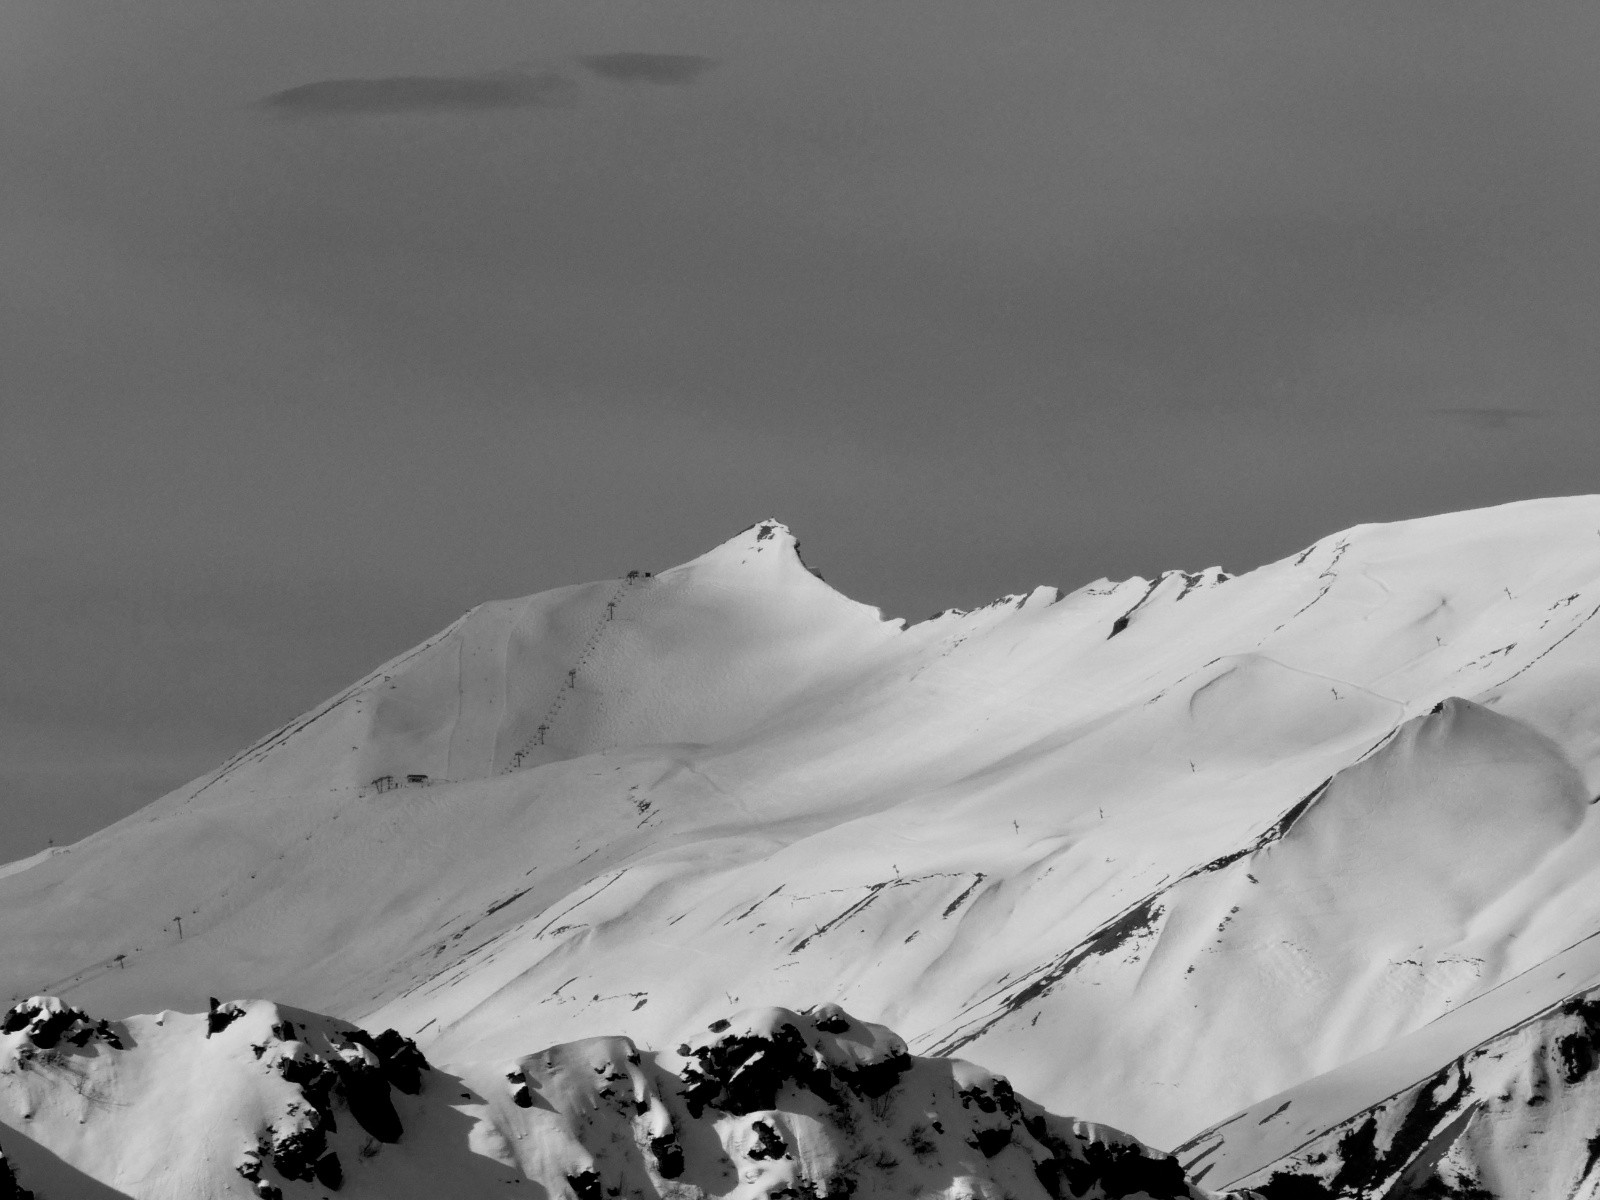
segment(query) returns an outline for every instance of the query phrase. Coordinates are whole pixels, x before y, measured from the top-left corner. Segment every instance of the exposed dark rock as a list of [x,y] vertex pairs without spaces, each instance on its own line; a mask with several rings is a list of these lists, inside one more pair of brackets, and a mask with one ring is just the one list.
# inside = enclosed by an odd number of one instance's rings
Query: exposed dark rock
[[339,1081],[339,1077],[329,1064],[316,1057],[278,1059],[276,1066],[281,1077],[298,1087],[310,1106],[325,1115],[331,1116],[331,1096]]
[[0,1152],[0,1200],[34,1200],[34,1192],[21,1186],[16,1177],[13,1169],[3,1152]]
[[[14,1032],[16,1028],[25,1027],[29,1038],[37,1048],[46,1049],[55,1047],[69,1027],[84,1016],[76,1010],[68,1008],[56,1012],[40,1011],[32,1021],[24,1021],[21,1026],[13,1027],[9,1021],[5,1032]],[[14,1015],[18,1010],[12,1009]]]
[[326,1134],[322,1126],[318,1124],[309,1128],[295,1131],[275,1140],[272,1145],[272,1159],[274,1168],[285,1178],[307,1182],[315,1180],[317,1161],[327,1153]]
[[[994,1183],[1005,1195],[1049,1195],[1052,1200],[1202,1200],[1175,1158],[1152,1150],[1127,1135],[1052,1116],[1016,1093],[1008,1081],[967,1062],[912,1057],[895,1033],[828,1004],[797,1013],[784,1008],[749,1009],[678,1050],[684,1062],[675,1081],[665,1064],[640,1055],[626,1038],[585,1039],[523,1058],[505,1078],[552,1114],[593,1157],[581,1173],[558,1175],[547,1184],[554,1200],[601,1200],[651,1192],[646,1177],[663,1196],[759,1182],[768,1200],[840,1200],[853,1194],[908,1196],[917,1184],[905,1171],[950,1170]],[[787,1122],[796,1113],[804,1129],[843,1154],[802,1154]],[[676,1081],[681,1109],[660,1095]],[[1043,1189],[1041,1194],[1027,1176],[1031,1168]]]
[[[829,1072],[817,1064],[803,1036],[793,1025],[785,1024],[769,1036],[749,1035],[724,1038],[695,1049],[693,1061],[685,1067],[683,1097],[692,1116],[698,1119],[708,1106],[736,1116],[775,1108],[778,1090],[791,1081],[833,1103],[838,1098]],[[727,1030],[727,1021],[717,1023]]]
[[331,1151],[316,1161],[314,1172],[316,1181],[331,1190],[336,1191],[342,1187],[344,1177],[341,1163],[336,1153]]
[[1338,1143],[1337,1154],[1340,1165],[1329,1186],[1336,1193],[1351,1191],[1376,1177],[1380,1162],[1376,1147],[1377,1118],[1369,1116],[1362,1124],[1346,1132]]
[[1597,1161],[1600,1161],[1600,1132],[1588,1139],[1586,1144],[1587,1156],[1584,1168],[1581,1177],[1586,1178],[1594,1168]]
[[[1400,1171],[1426,1143],[1443,1116],[1456,1108],[1470,1089],[1470,1078],[1456,1063],[1439,1072],[1418,1092],[1386,1148],[1380,1152],[1377,1147],[1377,1118],[1371,1115],[1340,1138],[1335,1154],[1340,1165],[1327,1186],[1336,1194],[1348,1194],[1369,1189]],[[1456,1079],[1453,1091],[1444,1092],[1453,1075]]]
[[54,997],[36,996],[23,1001],[9,1009],[0,1020],[0,1033],[22,1032],[37,1049],[52,1049],[64,1040],[75,1046],[82,1047],[92,1040],[98,1040],[114,1049],[122,1049],[124,1045],[105,1020],[91,1020],[82,1010],[63,1003]]
[[1007,1116],[1015,1116],[1018,1110],[1014,1090],[1007,1079],[997,1077],[988,1091],[976,1085],[957,1091],[964,1108],[976,1107],[980,1111],[986,1113],[1001,1113]]
[[1563,1005],[1561,1011],[1563,1015],[1579,1017],[1583,1023],[1583,1029],[1558,1037],[1556,1047],[1562,1066],[1564,1081],[1569,1085],[1578,1083],[1600,1065],[1600,999],[1576,998]]
[[281,1190],[269,1182],[262,1180],[260,1176],[263,1158],[272,1153],[269,1139],[264,1139],[258,1146],[247,1153],[243,1160],[235,1168],[238,1174],[251,1184],[260,1200],[282,1200]]
[[1147,1156],[1131,1146],[1122,1146],[1119,1153],[1113,1155],[1111,1165],[1102,1177],[1102,1186],[1110,1197],[1126,1196],[1139,1191],[1154,1197],[1187,1197],[1189,1190],[1180,1163],[1173,1156]]
[[752,1123],[751,1129],[756,1138],[756,1144],[747,1151],[748,1157],[755,1160],[768,1159],[774,1160],[789,1157],[788,1146],[772,1125],[767,1122],[758,1120]]
[[346,1030],[345,1036],[350,1040],[371,1050],[378,1059],[384,1076],[393,1087],[407,1095],[417,1095],[422,1089],[422,1072],[431,1070],[431,1066],[412,1040],[404,1037],[391,1027],[374,1037],[359,1029]]
[[1163,576],[1150,582],[1144,593],[1134,605],[1114,621],[1107,640],[1115,637],[1127,629],[1135,612],[1145,604],[1151,597],[1164,578]]
[[[431,1069],[412,1041],[389,1029],[374,1037],[361,1029],[344,1029],[330,1035],[336,1051],[317,1053],[306,1043],[284,1048],[273,1064],[279,1076],[297,1087],[307,1107],[315,1114],[315,1134],[295,1133],[273,1145],[273,1158],[284,1157],[288,1166],[278,1166],[288,1177],[309,1181],[314,1175],[330,1189],[338,1185],[328,1181],[343,1172],[336,1158],[328,1162],[325,1134],[336,1132],[335,1103],[342,1102],[355,1122],[371,1137],[381,1143],[398,1143],[404,1131],[391,1096],[391,1086],[413,1095],[421,1089],[421,1072]],[[281,1035],[295,1033],[295,1024],[284,1019],[273,1027],[274,1038],[284,1040]],[[259,1047],[257,1057],[264,1057],[271,1043]]]
[[223,1004],[215,997],[210,997],[209,1002],[207,1020],[207,1038],[224,1030],[236,1020],[244,1014],[244,1008],[235,1002]]
[[392,1102],[389,1083],[380,1067],[340,1059],[334,1063],[342,1092],[353,1118],[370,1136],[383,1143],[398,1143],[403,1132],[401,1122]]
[[[1428,1140],[1443,1116],[1457,1108],[1470,1090],[1471,1082],[1466,1071],[1455,1068],[1448,1068],[1436,1075],[1428,1087],[1422,1091],[1391,1140],[1384,1162],[1385,1169],[1394,1170],[1412,1159]],[[1447,1094],[1442,1094],[1452,1072],[1456,1075],[1455,1088]]]
[[1494,1193],[1478,1185],[1475,1181],[1467,1180],[1452,1184],[1435,1172],[1404,1197],[1396,1196],[1396,1200],[1496,1200]]
[[649,1144],[651,1153],[655,1161],[657,1170],[663,1179],[675,1179],[682,1175],[685,1168],[684,1150],[674,1134],[670,1132],[651,1139]]
[[1052,1153],[1049,1160],[1036,1164],[1035,1173],[1053,1200],[1064,1200],[1085,1195],[1097,1185],[1109,1200],[1143,1191],[1156,1200],[1187,1200],[1192,1194],[1180,1163],[1171,1155],[1149,1153],[1137,1143],[1086,1141],[1073,1144],[1052,1132],[1044,1115],[1023,1116],[1021,1124],[1037,1143]]
[[1013,1132],[1008,1126],[1001,1128],[979,1128],[975,1130],[969,1143],[981,1151],[986,1158],[991,1158],[1012,1142]]
[[884,1096],[896,1086],[902,1076],[912,1065],[909,1053],[902,1053],[877,1063],[865,1064],[853,1070],[840,1070],[836,1073],[848,1085],[859,1094],[872,1098]]
[[1191,1195],[1180,1164],[1171,1156],[1149,1156],[1136,1145],[1090,1141],[1083,1145],[1081,1159],[1064,1146],[1055,1154],[1058,1182],[1052,1196],[1082,1196],[1097,1184],[1109,1200],[1143,1192],[1158,1200],[1179,1200]]
[[[391,1098],[389,1073],[384,1069],[384,1060],[374,1053],[376,1064],[361,1058],[337,1056],[330,1060],[306,1054],[278,1059],[277,1070],[282,1077],[299,1088],[308,1105],[318,1113],[323,1128],[334,1130],[333,1100],[337,1097],[344,1100],[357,1124],[379,1142],[394,1143],[400,1139],[403,1129]],[[351,1044],[365,1048],[371,1038],[360,1030],[346,1033]],[[402,1082],[420,1084],[420,1077],[409,1074],[409,1064],[403,1063],[399,1072]]]
[[818,1031],[837,1034],[847,1032],[850,1027],[849,1018],[841,1011],[833,1011],[825,1014],[816,1020],[815,1024]]
[[1265,1184],[1256,1189],[1266,1200],[1333,1200],[1334,1194],[1323,1181],[1315,1176],[1281,1171],[1274,1173]]

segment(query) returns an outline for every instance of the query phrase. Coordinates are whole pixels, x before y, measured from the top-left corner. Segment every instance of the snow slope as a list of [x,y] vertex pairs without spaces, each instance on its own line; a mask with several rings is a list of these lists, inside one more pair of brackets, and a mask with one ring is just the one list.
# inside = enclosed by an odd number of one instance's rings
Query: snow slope
[[[212,1003],[207,1014],[162,1013],[108,1025],[52,998],[34,997],[8,1012],[0,1042],[0,1117],[27,1130],[33,1151],[21,1172],[41,1198],[119,1194],[150,1200],[239,1197],[273,1200],[334,1192],[359,1198],[550,1196],[672,1196],[680,1198],[839,1197],[884,1200],[913,1193],[941,1200],[978,1198],[1209,1200],[1186,1182],[1177,1161],[1111,1129],[1053,1116],[1014,1092],[1006,1081],[961,1060],[912,1058],[897,1035],[828,1005],[803,1015],[779,1009],[744,1013],[670,1055],[644,1053],[625,1037],[587,1039],[480,1066],[470,1080],[436,1071],[393,1030],[376,1036],[329,1018],[264,1002]],[[20,1183],[0,1158],[0,1190]]]
[[[1214,569],[1031,593],[907,626],[840,596],[803,567],[788,530],[769,520],[680,568],[484,606],[206,777],[58,855],[0,878],[0,995],[55,993],[98,1013],[194,1009],[208,994],[259,995],[414,1037],[433,1063],[464,1076],[515,1048],[615,1035],[666,1047],[735,1007],[802,1008],[829,999],[903,1031],[913,1051],[977,1059],[1052,1110],[1085,1114],[1173,1146],[1235,1111],[1359,1063],[1499,996],[1600,927],[1595,795],[1600,783],[1600,499],[1582,496],[1353,529],[1237,578]],[[1562,997],[1539,992],[1455,1054]],[[1388,1092],[1329,1116],[1329,1128]]]
[[[1600,1191],[1600,1038],[1600,991],[1590,990],[1544,1010],[1456,1056],[1422,1078],[1292,1145],[1235,1181],[1264,1191],[1268,1197],[1331,1195],[1499,1197],[1592,1196]],[[1201,1162],[1224,1150],[1215,1163],[1227,1175],[1239,1167],[1237,1156],[1226,1153],[1227,1130],[1219,1128],[1190,1148]],[[1257,1126],[1288,1112],[1303,1097],[1291,1090]]]

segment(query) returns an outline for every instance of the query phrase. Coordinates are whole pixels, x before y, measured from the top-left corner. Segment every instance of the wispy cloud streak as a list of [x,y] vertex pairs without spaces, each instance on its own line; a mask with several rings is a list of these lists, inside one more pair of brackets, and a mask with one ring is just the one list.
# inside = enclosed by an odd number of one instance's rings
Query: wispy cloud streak
[[680,86],[692,83],[717,64],[715,59],[699,55],[637,52],[614,52],[579,57],[579,63],[595,74],[612,81],[632,83],[639,82],[659,85]]
[[259,102],[263,107],[288,115],[328,116],[429,111],[472,111],[559,106],[567,102],[574,86],[570,80],[556,72],[501,71],[481,74],[338,79],[313,82],[276,92]]

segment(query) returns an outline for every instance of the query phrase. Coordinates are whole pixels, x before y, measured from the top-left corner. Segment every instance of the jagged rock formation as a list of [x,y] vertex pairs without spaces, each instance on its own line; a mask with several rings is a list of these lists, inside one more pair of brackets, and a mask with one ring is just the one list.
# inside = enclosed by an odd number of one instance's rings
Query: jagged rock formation
[[667,1057],[643,1053],[627,1038],[604,1038],[558,1046],[523,1059],[509,1075],[521,1161],[557,1195],[563,1179],[576,1197],[608,1196],[881,1198],[918,1195],[945,1200],[983,1196],[1038,1198],[1149,1196],[1156,1200],[1196,1197],[1176,1160],[1106,1127],[1055,1116],[1015,1093],[1006,1080],[962,1060],[917,1058],[891,1030],[853,1018],[835,1004],[801,1014],[781,1009],[755,1010],[714,1022],[709,1032]]
[[75,1047],[84,1047],[92,1041],[98,1041],[114,1049],[122,1049],[122,1042],[106,1020],[90,1020],[83,1011],[66,1004],[54,996],[35,996],[14,1005],[0,1019],[0,1034],[19,1034],[19,1046],[34,1051],[54,1049],[63,1040]]
[[35,1200],[34,1193],[21,1185],[11,1164],[4,1154],[0,1151],[0,1200]]
[[438,1078],[412,1042],[391,1030],[375,1036],[325,1017],[259,1001],[214,1003],[207,1014],[129,1018],[126,1046],[106,1037],[52,1038],[51,1026],[95,1032],[96,1023],[47,997],[12,1011],[13,1033],[0,1043],[0,1112],[20,1117],[40,1143],[138,1198],[247,1195],[274,1200],[336,1192],[358,1197],[498,1197],[506,1187],[537,1187],[553,1199],[600,1200],[605,1197],[770,1200],[1012,1197],[1016,1200],[1202,1200],[1175,1159],[1107,1127],[1055,1115],[1015,1092],[1005,1079],[961,1060],[915,1058],[897,1035],[828,1004],[802,1014],[774,1008],[736,1014],[673,1053],[644,1052],[623,1036],[556,1045],[519,1058],[501,1077]]
[[157,1197],[251,1195],[273,1200],[295,1181],[339,1191],[348,1163],[374,1157],[378,1147],[399,1142],[406,1130],[395,1097],[418,1097],[409,1115],[424,1124],[436,1118],[419,1097],[430,1068],[414,1043],[390,1029],[374,1036],[345,1022],[260,1001],[213,1003],[208,1014],[161,1013],[112,1024],[96,1020],[53,997],[35,997],[7,1011],[0,1029],[0,1121],[21,1128],[49,1151],[131,1195]]

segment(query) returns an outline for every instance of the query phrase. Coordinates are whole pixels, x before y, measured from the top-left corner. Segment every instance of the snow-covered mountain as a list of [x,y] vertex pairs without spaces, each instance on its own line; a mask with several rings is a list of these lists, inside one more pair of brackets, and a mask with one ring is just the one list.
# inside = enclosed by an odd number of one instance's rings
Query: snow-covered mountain
[[1190,1187],[1177,1160],[1112,1129],[1050,1115],[989,1073],[961,1060],[914,1058],[896,1035],[827,1004],[804,1015],[770,1008],[723,1021],[673,1054],[642,1051],[627,1037],[593,1038],[477,1066],[460,1075],[437,1070],[403,1037],[264,1002],[212,1004],[207,1013],[139,1016],[111,1025],[51,998],[32,998],[13,1009],[0,1040],[0,1103],[25,1122],[44,1169],[25,1172],[42,1196],[80,1196],[84,1176],[148,1197],[256,1196],[266,1200],[341,1192],[353,1198],[570,1196],[585,1200],[608,1196],[737,1197],[1038,1197],[1149,1195],[1157,1200],[1206,1200],[1211,1194]]
[[[767,1032],[791,1027],[827,1067],[825,1001],[905,1035],[912,1098],[824,1113],[803,1081],[766,1126],[797,1154],[795,1171],[716,1183],[713,1161],[755,1163],[726,1112],[694,1169],[700,1194],[826,1193],[827,1162],[874,1149],[926,1173],[850,1175],[864,1195],[1021,1195],[1062,1152],[1027,1131],[1046,1110],[1102,1121],[1179,1155],[1202,1186],[1433,1188],[1565,1197],[1594,1164],[1571,1134],[1587,1104],[1582,1080],[1554,1089],[1524,1138],[1562,1143],[1560,1171],[1524,1169],[1488,1100],[1500,1085],[1472,1055],[1508,1036],[1528,1061],[1567,1035],[1563,1006],[1600,984],[1600,624],[1600,499],[1587,496],[1355,528],[1237,578],[1215,569],[1023,595],[908,625],[843,597],[806,569],[786,528],[764,521],[684,566],[482,606],[210,774],[62,853],[0,869],[0,996],[55,996],[157,1047],[144,1012],[204,1025],[207,996],[269,997],[340,1055],[353,1031],[395,1029],[432,1063],[415,1134],[370,1157],[421,1180],[420,1154],[527,1177],[534,1152],[490,1146],[561,1141],[488,1097],[544,1046],[556,1065],[639,1046],[630,1087],[671,1107],[687,1084],[672,1049],[732,1015]],[[1021,1095],[1015,1146],[1029,1145],[1026,1177],[961,1169],[958,1149],[911,1154],[903,1108],[946,1112],[954,1055],[993,1070]],[[0,1075],[0,1120],[78,1171],[135,1196],[198,1196],[173,1171],[140,1168],[113,1119],[86,1110],[75,1141],[17,1112],[16,1082]],[[601,1117],[562,1135],[591,1157],[602,1189],[690,1195],[626,1149],[648,1124],[638,1112],[593,1144]],[[1454,1131],[1446,1169],[1419,1165],[1407,1126],[1405,1169],[1328,1167],[1362,1154],[1386,1167],[1409,1092]],[[127,1078],[143,1049],[118,1052],[91,1041],[67,1054]],[[259,1096],[206,1136],[260,1137]],[[251,1188],[222,1153],[207,1187]],[[1372,1115],[1376,1150],[1338,1148]],[[1474,1091],[1435,1082],[1470,1059]],[[591,1102],[561,1082],[560,1121]],[[863,1131],[863,1111],[898,1140],[887,1150]],[[551,1195],[583,1190],[540,1166]],[[1059,1174],[1063,1195],[1103,1186]],[[0,1139],[25,1176],[17,1135]]]
[[[1600,1151],[1600,992],[1594,988],[1543,1010],[1454,1057],[1421,1078],[1346,1117],[1353,1102],[1385,1068],[1359,1062],[1239,1113],[1180,1149],[1185,1160],[1201,1179],[1214,1173],[1277,1200],[1351,1194],[1480,1198],[1504,1196],[1594,1196],[1600,1183],[1594,1172]],[[1392,1058],[1412,1059],[1417,1047],[1399,1046]]]

